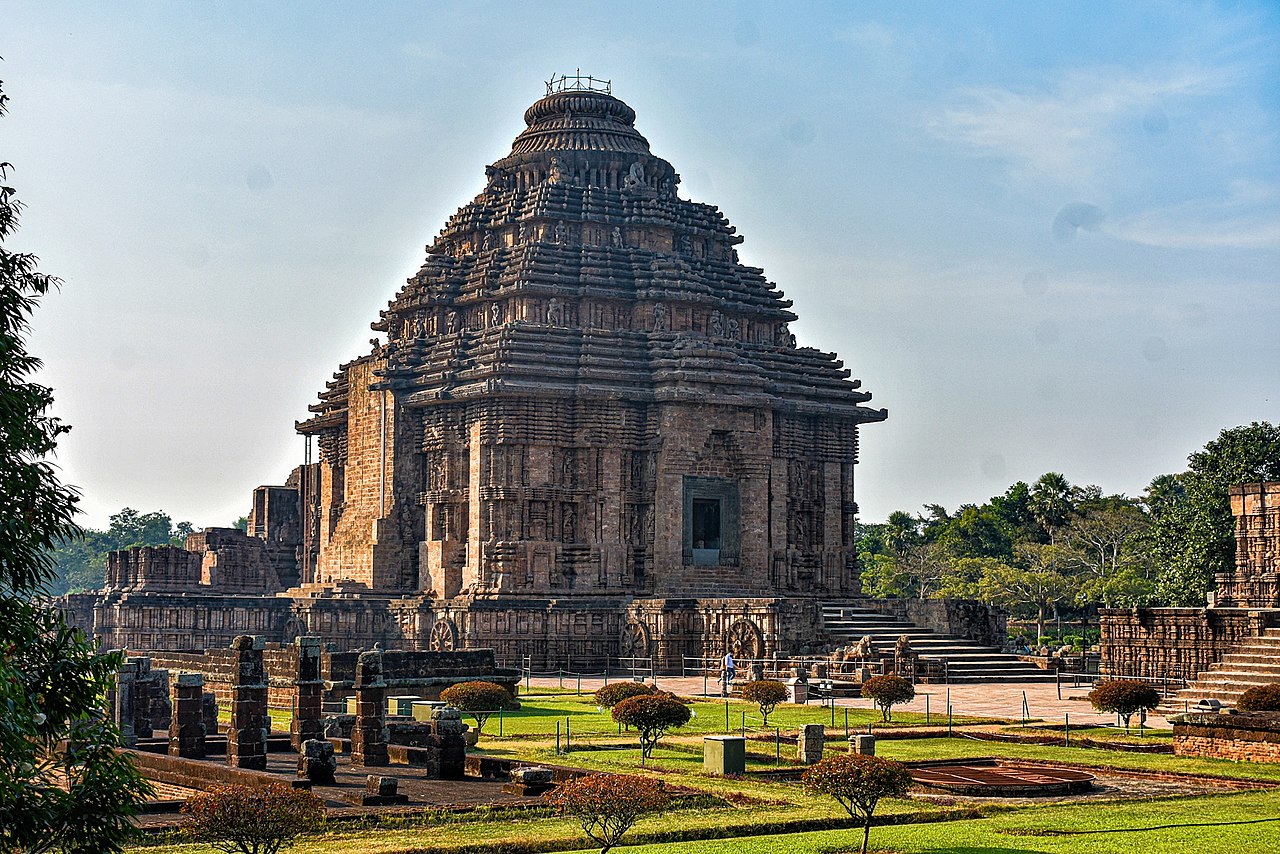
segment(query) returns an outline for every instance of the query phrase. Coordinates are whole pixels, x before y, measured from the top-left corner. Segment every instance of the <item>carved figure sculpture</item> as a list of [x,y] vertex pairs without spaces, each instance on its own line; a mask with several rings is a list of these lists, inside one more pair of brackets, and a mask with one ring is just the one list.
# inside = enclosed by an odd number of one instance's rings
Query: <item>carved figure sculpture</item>
[[655,331],[666,331],[668,327],[667,309],[664,303],[656,303],[653,308],[653,327]]
[[548,304],[546,322],[550,325],[562,325],[563,321],[563,308],[558,299],[553,297]]
[[723,337],[724,333],[724,322],[723,317],[719,311],[713,311],[710,317],[709,324],[710,334],[715,337]]
[[621,247],[623,244],[622,233],[620,227],[614,226],[611,233],[612,246]]
[[727,323],[727,336],[731,339],[738,340],[740,336],[740,328],[739,321],[734,318],[730,318]]
[[627,189],[634,189],[644,184],[645,176],[643,164],[637,160],[632,163],[627,174],[624,179],[624,187]]
[[562,180],[562,175],[560,163],[557,157],[553,156],[550,161],[547,182],[551,184],[559,184]]
[[558,221],[554,229],[554,238],[556,244],[562,244],[566,242],[567,233],[565,224]]
[[493,303],[490,307],[490,325],[495,327],[501,325],[503,321],[503,309],[500,303]]

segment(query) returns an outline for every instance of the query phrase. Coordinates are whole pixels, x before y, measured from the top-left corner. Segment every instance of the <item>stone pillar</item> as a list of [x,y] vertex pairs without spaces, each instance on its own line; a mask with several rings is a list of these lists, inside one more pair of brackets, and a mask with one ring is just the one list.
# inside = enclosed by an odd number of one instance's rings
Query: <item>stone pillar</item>
[[320,674],[322,644],[319,637],[303,636],[296,639],[298,662],[295,678],[296,688],[293,699],[291,730],[291,741],[294,751],[302,752],[305,741],[323,738],[323,719],[322,706],[323,684]]
[[439,779],[463,779],[465,771],[466,747],[465,734],[469,726],[463,722],[461,713],[458,709],[448,706],[432,710],[432,722],[433,730],[438,739],[439,755]]
[[133,714],[133,728],[136,739],[150,739],[153,735],[152,705],[155,688],[155,675],[151,669],[151,662],[148,656],[129,657],[128,660],[137,664],[136,676],[131,687],[133,695],[131,702]]
[[203,758],[206,754],[206,732],[203,713],[203,675],[185,673],[179,674],[172,690],[172,706],[168,754],[188,758]]
[[356,718],[351,740],[352,764],[369,767],[389,765],[385,727],[385,706],[386,684],[383,676],[381,651],[362,652],[357,662],[355,682],[356,698]]
[[227,765],[265,771],[267,762],[266,747],[268,728],[267,702],[268,687],[263,658],[264,641],[259,637],[242,635],[235,638],[231,645],[233,656],[231,721],[227,736]]
[[825,744],[825,726],[821,724],[803,724],[800,728],[797,744],[799,761],[806,764],[812,764],[821,761]]
[[217,735],[220,730],[218,718],[219,710],[216,694],[211,692],[206,692],[202,695],[201,702],[202,716],[205,727],[206,735]]
[[116,674],[115,699],[113,711],[114,721],[120,733],[120,742],[123,747],[132,747],[136,745],[138,735],[135,728],[135,714],[136,688],[140,665],[136,659],[129,658],[122,663]]
[[171,726],[172,714],[170,675],[169,671],[164,669],[151,670],[152,688],[150,694],[150,716],[153,729],[169,730]]

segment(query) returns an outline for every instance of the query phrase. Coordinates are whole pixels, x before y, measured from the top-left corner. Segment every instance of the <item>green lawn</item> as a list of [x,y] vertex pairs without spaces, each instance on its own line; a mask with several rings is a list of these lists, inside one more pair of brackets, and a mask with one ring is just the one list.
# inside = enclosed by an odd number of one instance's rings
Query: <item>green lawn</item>
[[[555,737],[556,725],[568,719],[570,732],[581,736],[619,734],[608,709],[600,710],[589,693],[578,696],[521,695],[521,710],[492,716],[485,726],[485,735],[518,736]],[[802,723],[823,723],[829,727],[829,736],[843,738],[846,719],[851,731],[865,732],[869,723],[874,729],[882,726],[879,712],[873,710],[837,707],[834,714],[835,731],[831,731],[833,717],[831,708],[813,705],[782,704],[768,718],[768,729],[779,728],[784,732],[797,730]],[[709,699],[696,698],[691,707],[694,717],[680,732],[693,733],[720,733],[741,730],[744,720],[749,731],[763,732],[766,728],[757,706],[737,700]],[[944,726],[947,718],[913,713],[894,714],[892,727]],[[952,724],[1001,723],[998,719],[955,717]]]

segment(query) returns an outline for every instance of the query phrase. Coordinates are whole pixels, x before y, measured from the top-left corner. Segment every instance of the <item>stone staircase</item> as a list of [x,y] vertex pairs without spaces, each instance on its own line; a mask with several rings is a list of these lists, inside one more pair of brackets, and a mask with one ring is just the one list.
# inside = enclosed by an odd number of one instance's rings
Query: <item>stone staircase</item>
[[1201,672],[1187,686],[1165,702],[1157,711],[1167,714],[1180,713],[1188,709],[1194,711],[1199,700],[1216,700],[1224,706],[1234,707],[1242,692],[1254,686],[1280,682],[1280,629],[1266,629],[1261,636],[1251,637],[1209,669]]
[[982,646],[971,640],[941,635],[901,619],[866,608],[839,602],[823,602],[822,610],[825,629],[839,645],[856,644],[864,635],[872,638],[878,656],[891,656],[899,636],[909,636],[912,647],[922,659],[946,660],[948,680],[952,683],[1054,682],[1055,674],[994,648]]

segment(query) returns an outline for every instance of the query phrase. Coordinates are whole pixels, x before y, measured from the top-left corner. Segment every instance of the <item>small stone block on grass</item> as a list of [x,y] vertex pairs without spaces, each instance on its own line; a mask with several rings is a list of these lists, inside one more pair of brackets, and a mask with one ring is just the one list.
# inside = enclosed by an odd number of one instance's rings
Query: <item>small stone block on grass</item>
[[432,701],[418,700],[411,703],[411,714],[414,719],[420,721],[432,721],[434,710],[446,707],[446,704],[440,701]]
[[514,769],[510,772],[510,781],[503,785],[501,790],[505,793],[521,796],[535,796],[540,795],[554,788],[553,773],[551,769],[539,767],[522,767]]
[[862,734],[849,736],[849,753],[871,756],[876,756],[876,737],[873,735]]
[[704,772],[719,776],[745,774],[745,738],[738,736],[713,735],[704,737]]
[[800,728],[799,736],[797,741],[798,757],[799,761],[806,764],[813,764],[821,760],[825,744],[825,726],[821,724],[803,724]]

